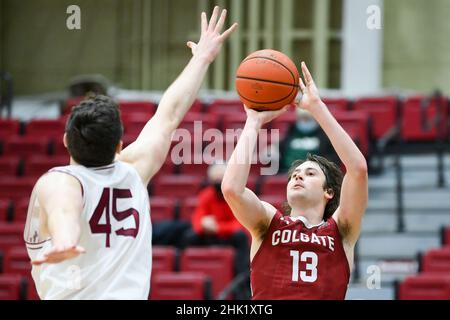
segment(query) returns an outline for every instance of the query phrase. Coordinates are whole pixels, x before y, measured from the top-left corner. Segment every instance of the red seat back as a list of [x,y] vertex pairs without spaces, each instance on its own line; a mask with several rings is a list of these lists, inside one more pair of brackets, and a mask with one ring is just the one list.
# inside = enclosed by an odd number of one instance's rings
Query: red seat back
[[152,250],[152,257],[153,255],[152,264],[152,277],[155,277],[158,273],[163,272],[173,272],[175,267],[176,251],[175,247],[165,246],[154,246]]
[[[440,105],[442,109],[442,115],[444,119],[448,119],[448,101],[445,97],[440,100],[434,99],[426,101],[425,122],[426,127],[424,129],[423,124],[422,109],[423,97],[412,97],[407,99],[403,104],[402,113],[402,125],[401,132],[402,138],[406,141],[434,141],[438,136],[438,132],[437,125],[435,124],[428,127],[427,124],[432,124],[438,113],[438,105]],[[440,126],[443,134],[447,134],[447,121],[441,121]]]
[[173,220],[174,218],[175,207],[176,203],[176,199],[169,197],[151,197],[150,203],[151,211],[151,219],[153,223],[154,223],[166,220]]
[[446,273],[450,275],[450,248],[442,248],[438,249],[429,250],[423,257],[422,262],[423,272],[439,272]]
[[31,266],[29,257],[25,246],[18,246],[12,247],[6,251],[4,262],[4,273],[10,273],[19,274],[27,277],[31,277]]
[[0,275],[0,300],[19,300],[20,298],[21,278],[19,275]]
[[208,278],[205,274],[188,272],[172,273],[160,273],[155,275],[152,281],[152,286],[150,296],[152,300],[203,300],[207,294],[207,284]]
[[32,191],[35,183],[36,183],[36,179],[32,178],[0,177],[0,199],[8,199],[15,200],[30,197]]
[[399,300],[445,300],[450,299],[450,276],[446,275],[436,274],[431,273],[431,274],[424,273],[418,275],[409,277],[404,280],[400,285],[399,290]]
[[25,247],[25,243],[23,238],[24,228],[24,223],[6,223],[2,222],[4,223],[0,223],[0,251],[7,252],[11,247],[18,246]]
[[61,119],[55,119],[57,120],[49,119],[38,119],[30,121],[26,126],[25,132],[27,136],[32,137],[46,138],[57,139],[62,139],[65,131],[65,122]]
[[4,143],[4,154],[8,155],[14,155],[26,159],[34,155],[46,155],[48,151],[49,139],[44,137],[30,137],[27,136],[23,137],[18,137],[12,138]]
[[210,247],[206,248],[200,247],[196,248],[192,247],[184,250],[181,257],[180,269],[181,271],[202,272],[209,276],[212,281],[212,291],[214,298],[231,282],[234,276],[234,248],[216,247]]
[[44,156],[38,155],[36,156],[32,156],[25,162],[25,166],[24,173],[26,177],[34,178],[38,178],[52,168],[60,166],[69,165],[70,159],[69,155],[57,156]]
[[11,138],[19,135],[20,123],[18,120],[8,119],[0,119],[0,141],[5,141],[11,139]]
[[372,120],[373,134],[376,139],[380,139],[384,135],[392,128],[396,126],[398,117],[397,107],[398,101],[396,97],[391,96],[391,97],[363,98],[357,100],[353,105],[353,110],[359,110],[367,112],[370,116]]
[[13,156],[9,155],[11,156],[6,156],[0,157],[0,176],[13,176],[17,175],[20,162],[20,158],[16,156]]

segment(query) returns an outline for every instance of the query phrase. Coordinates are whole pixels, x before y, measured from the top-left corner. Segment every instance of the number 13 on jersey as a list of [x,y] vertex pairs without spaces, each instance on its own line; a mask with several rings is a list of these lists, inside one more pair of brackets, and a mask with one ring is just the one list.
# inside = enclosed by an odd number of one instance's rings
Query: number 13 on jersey
[[[300,252],[295,250],[291,250],[289,255],[293,258],[292,263],[292,282],[299,282],[299,276],[300,276],[301,281],[311,283],[317,281],[317,273],[318,257],[316,253],[308,251],[303,252],[300,256]],[[306,265],[306,271],[299,271],[299,260],[303,262],[307,262]]]

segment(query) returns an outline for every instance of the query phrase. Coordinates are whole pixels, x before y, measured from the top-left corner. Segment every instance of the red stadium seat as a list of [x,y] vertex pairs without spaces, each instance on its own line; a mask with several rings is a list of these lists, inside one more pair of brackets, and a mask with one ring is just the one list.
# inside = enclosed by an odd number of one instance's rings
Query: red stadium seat
[[[426,108],[423,113],[425,120],[422,116],[422,104],[424,101],[424,97],[410,97],[403,104],[403,109],[401,135],[405,141],[434,141],[438,136],[437,125],[433,123],[438,113],[438,102],[440,103],[444,119],[448,119],[448,103],[447,99],[443,98],[439,101],[434,99],[425,103]],[[441,129],[443,134],[447,134],[447,121],[441,121]]]
[[28,282],[27,283],[28,285],[27,296],[26,300],[40,300],[40,298],[37,292],[34,281],[30,276],[28,279],[27,277]]
[[334,115],[336,119],[342,126],[353,140],[355,140],[357,144],[364,156],[369,156],[369,114],[365,112],[361,111],[350,111],[348,112],[336,112]]
[[178,273],[160,273],[153,277],[150,295],[152,300],[203,300],[209,298],[208,283],[209,279],[206,275],[200,273],[184,272]]
[[322,100],[328,108],[333,115],[335,112],[344,111],[344,112],[349,110],[349,102],[347,99],[343,98],[323,98]]
[[207,112],[213,114],[221,115],[222,116],[226,114],[236,114],[241,113],[245,114],[245,112],[243,104],[240,100],[225,100],[220,99],[213,101],[207,108]]
[[46,155],[48,152],[49,140],[48,138],[34,137],[24,136],[26,137],[16,137],[10,139],[4,143],[4,155],[14,155],[19,156],[26,159],[31,156],[36,155]]
[[14,204],[14,210],[13,221],[18,222],[24,223],[26,221],[29,203],[29,198],[27,197],[28,198],[23,198],[15,201]]
[[140,113],[138,114],[132,114],[128,116],[123,116],[122,119],[123,117],[124,134],[129,135],[134,137],[133,141],[137,138],[151,117],[149,115]]
[[155,113],[156,109],[156,104],[152,102],[148,101],[126,101],[122,100],[124,101],[119,101],[120,110],[122,115],[136,113],[147,114],[148,117],[150,117]]
[[205,177],[207,175],[207,171],[209,166],[207,163],[202,162],[201,164],[192,164],[194,163],[188,164],[183,164],[179,165],[179,170],[181,174],[186,175],[192,175]]
[[15,200],[23,198],[30,196],[35,183],[37,179],[28,178],[4,177],[0,177],[0,199],[8,199]]
[[56,140],[53,145],[52,155],[55,156],[65,156],[69,157],[69,155],[68,151],[64,145],[63,142],[62,138],[61,140]]
[[176,249],[174,247],[166,246],[154,246],[152,250],[152,279],[159,273],[164,272],[173,272],[175,268],[176,253]]
[[397,125],[398,114],[397,110],[397,106],[398,102],[396,97],[391,96],[391,97],[363,98],[357,100],[353,105],[353,110],[367,111],[372,119],[373,130],[372,133],[376,139],[380,139],[382,137],[391,129]]
[[191,221],[192,216],[198,204],[198,197],[194,196],[193,197],[189,197],[184,199],[181,204],[180,209],[180,215],[179,219],[185,221]]
[[274,197],[273,196],[286,199],[287,196],[286,191],[288,180],[287,175],[283,174],[281,175],[267,176],[263,178],[260,195],[265,197],[270,196]]
[[13,176],[17,175],[19,166],[20,164],[20,158],[15,156],[2,156],[4,157],[0,157],[0,175],[3,176]]
[[0,141],[5,141],[10,139],[19,135],[20,126],[20,122],[18,120],[6,119],[0,119]]
[[4,273],[15,274],[19,274],[27,277],[31,277],[31,268],[30,259],[27,252],[25,246],[20,246],[16,247],[12,247],[8,250],[6,252],[4,260]]
[[5,222],[7,221],[10,208],[10,204],[11,205],[10,201],[4,200],[0,200],[0,224],[1,222]]
[[231,282],[234,276],[234,248],[217,247],[197,248],[192,247],[184,250],[181,256],[180,270],[187,272],[203,272],[211,278],[212,282],[212,292],[214,297],[217,297],[220,292]]
[[174,197],[186,197],[196,193],[198,190],[203,179],[203,178],[198,176],[176,175],[170,176],[164,176],[158,179],[155,183],[153,191],[153,195],[161,196]]
[[31,156],[25,163],[24,175],[27,177],[38,178],[52,168],[56,167],[61,166],[69,165],[70,160],[70,156],[42,156],[38,155],[36,156]]
[[239,112],[241,113],[232,113],[224,114],[222,117],[222,131],[226,133],[227,128],[229,130],[243,129],[246,121],[247,117],[245,113]]
[[[219,127],[218,126],[219,119],[217,115],[212,114],[208,114],[190,112],[190,113],[186,114],[179,126],[178,129],[184,129],[188,130],[192,134],[197,132],[202,135],[206,130]],[[191,137],[191,139],[195,139],[195,137]]]
[[271,123],[271,127],[274,128],[279,128],[283,126],[289,126],[296,122],[297,118],[296,112],[294,107],[291,107],[290,109],[278,117],[274,119]]
[[397,109],[398,101],[396,97],[379,97],[377,98],[363,98],[356,100],[353,105],[353,109],[357,111],[363,111],[368,112],[372,120],[373,131],[372,132],[375,138],[379,139],[384,136],[387,132],[397,125],[397,121],[398,117]]
[[46,138],[55,139],[62,139],[65,131],[65,122],[61,119],[54,120],[52,119],[37,119],[31,121],[26,125],[25,132],[27,136],[32,137]]
[[425,255],[423,256],[422,261],[423,272],[431,272],[435,273],[439,272],[446,273],[450,275],[450,248],[441,248],[439,249],[435,249],[427,251]]
[[450,227],[447,227],[444,232],[444,245],[446,245],[446,246],[450,245]]
[[151,213],[151,217],[152,223],[154,223],[165,220],[174,220],[174,215],[176,203],[176,199],[169,197],[151,197],[150,201]]
[[18,275],[0,275],[0,300],[19,300],[21,297],[21,286],[22,280],[20,276]]
[[7,252],[11,247],[16,246],[20,246],[25,247],[23,236],[24,230],[24,223],[0,223],[0,251]]
[[406,278],[400,285],[398,298],[401,300],[446,300],[450,299],[450,276],[446,275],[431,273],[424,273]]
[[74,97],[67,99],[64,105],[63,114],[69,114],[74,106],[78,105],[79,103],[85,99],[85,96],[81,96],[77,97]]

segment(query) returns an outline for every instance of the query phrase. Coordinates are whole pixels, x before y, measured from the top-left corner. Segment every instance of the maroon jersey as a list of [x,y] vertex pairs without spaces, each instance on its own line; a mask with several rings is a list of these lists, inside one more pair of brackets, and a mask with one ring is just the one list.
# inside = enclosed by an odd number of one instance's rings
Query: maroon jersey
[[340,234],[336,223],[332,217],[318,226],[307,227],[301,217],[284,216],[278,211],[272,220],[267,233],[258,251],[253,258],[251,265],[251,286],[253,299],[282,299],[286,300],[309,299],[321,300],[326,299],[344,299],[345,297],[350,275],[349,265],[344,250]]

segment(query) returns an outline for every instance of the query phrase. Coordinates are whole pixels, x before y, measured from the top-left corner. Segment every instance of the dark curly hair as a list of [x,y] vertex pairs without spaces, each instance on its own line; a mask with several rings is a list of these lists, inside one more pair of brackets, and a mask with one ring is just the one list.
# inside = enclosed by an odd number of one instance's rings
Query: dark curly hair
[[67,121],[65,130],[67,137],[68,150],[72,158],[78,163],[87,167],[95,167],[107,165],[114,161],[117,146],[122,138],[123,132],[123,128],[121,120],[119,106],[114,100],[106,96],[100,95],[89,98],[83,101],[72,109],[71,113]]
[[[298,166],[307,161],[316,162],[319,166],[323,172],[326,178],[323,186],[324,190],[332,189],[334,195],[332,199],[329,200],[325,208],[323,218],[325,221],[330,218],[339,206],[340,198],[341,187],[343,179],[343,174],[339,167],[334,163],[321,156],[310,154],[308,153],[305,160],[302,159],[294,161],[289,169],[288,174],[288,182],[289,182],[294,171]],[[291,208],[287,202],[283,204],[284,214],[288,216],[291,212]]]

